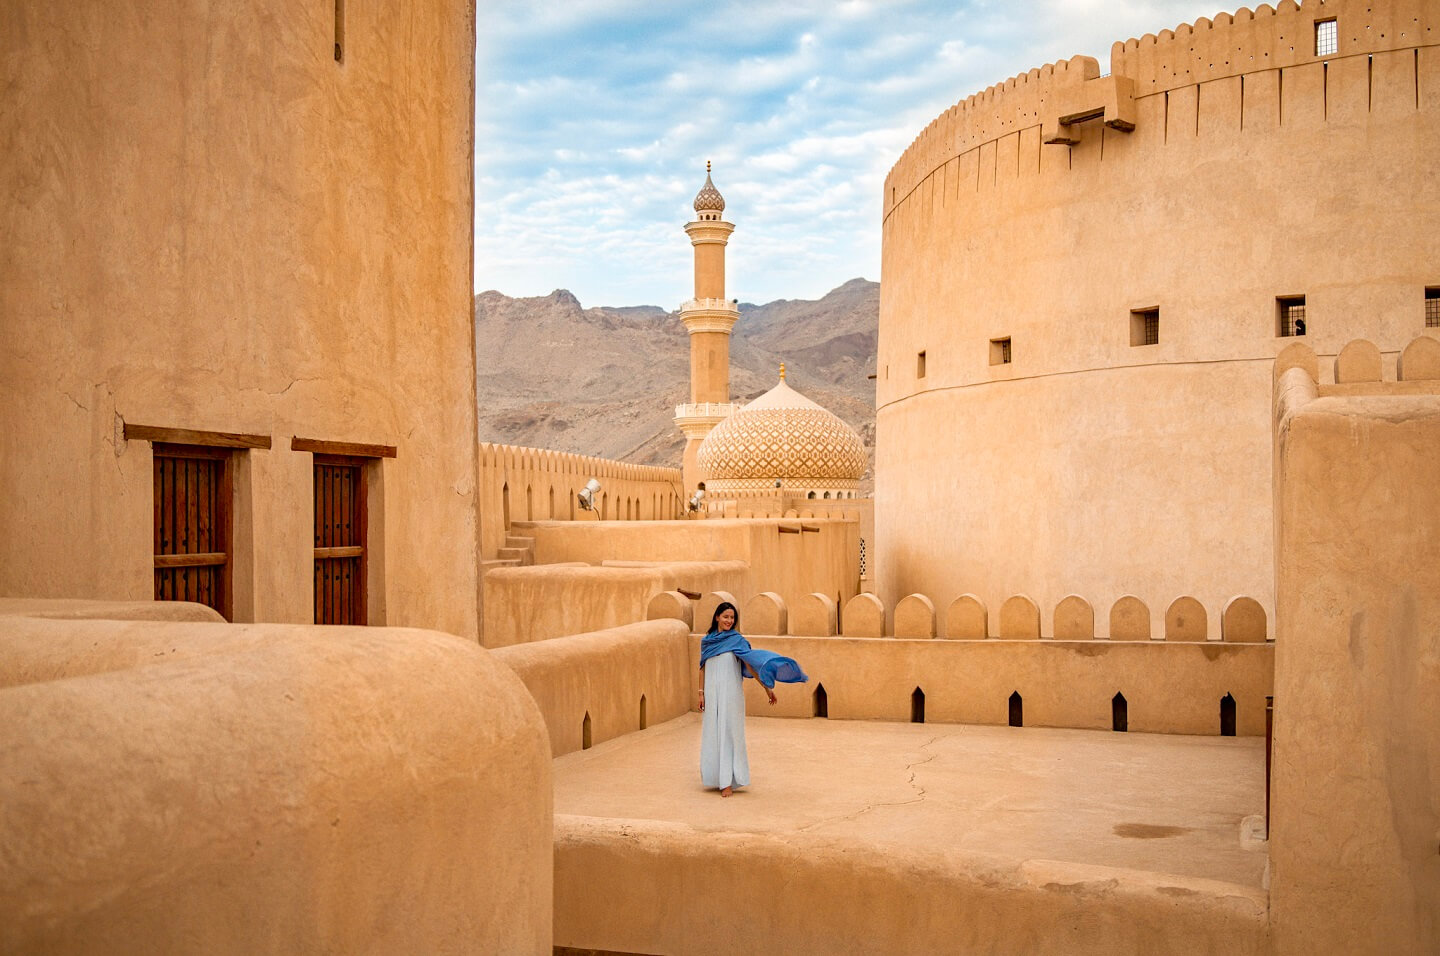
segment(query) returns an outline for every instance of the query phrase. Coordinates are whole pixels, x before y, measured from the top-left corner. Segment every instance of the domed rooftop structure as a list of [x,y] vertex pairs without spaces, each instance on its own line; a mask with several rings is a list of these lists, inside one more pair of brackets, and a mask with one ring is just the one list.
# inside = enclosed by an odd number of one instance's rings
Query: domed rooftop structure
[[707,160],[707,179],[693,202],[694,210],[698,213],[710,213],[715,214],[711,218],[718,218],[718,214],[723,212],[725,208],[725,201],[723,197],[713,184],[710,174],[710,162]]
[[698,465],[710,497],[729,498],[772,496],[780,490],[826,498],[853,497],[869,461],[860,436],[840,418],[791,388],[785,380],[783,365],[779,384],[716,425],[698,449]]

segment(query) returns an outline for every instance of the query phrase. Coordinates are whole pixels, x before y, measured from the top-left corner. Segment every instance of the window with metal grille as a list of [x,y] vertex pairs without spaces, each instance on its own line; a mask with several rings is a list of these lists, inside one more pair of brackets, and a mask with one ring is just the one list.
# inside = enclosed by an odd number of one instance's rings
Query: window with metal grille
[[1010,364],[1012,360],[1012,349],[1010,337],[990,339],[990,365]]
[[1132,310],[1130,314],[1130,346],[1158,345],[1159,337],[1159,308],[1150,309]]
[[1425,327],[1430,328],[1440,327],[1440,287],[1426,287],[1425,292]]
[[1336,19],[1332,18],[1327,20],[1317,21],[1315,25],[1315,51],[1317,56],[1325,56],[1332,55],[1338,52],[1338,24]]
[[228,620],[231,616],[231,453],[226,448],[158,443],[153,445],[154,600],[192,601],[210,606]]
[[1303,336],[1307,334],[1305,296],[1277,297],[1278,336],[1282,337]]

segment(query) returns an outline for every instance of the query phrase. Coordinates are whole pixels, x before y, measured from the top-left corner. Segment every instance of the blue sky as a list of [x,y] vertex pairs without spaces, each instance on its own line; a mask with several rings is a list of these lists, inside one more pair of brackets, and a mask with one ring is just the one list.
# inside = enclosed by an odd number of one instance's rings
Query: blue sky
[[628,0],[480,0],[477,7],[476,289],[529,297],[568,287],[585,306],[650,304],[673,308],[691,295],[691,249],[682,228],[711,159],[715,184],[727,200],[726,218],[738,225],[727,253],[727,294],[758,304],[780,298],[816,298],[854,276],[880,279],[880,199],[884,176],[911,140],[940,112],[972,93],[1033,67],[1078,54],[1094,55],[1107,73],[1110,43],[1218,13],[1213,0],[1017,0],[1013,2],[910,0],[635,2]]

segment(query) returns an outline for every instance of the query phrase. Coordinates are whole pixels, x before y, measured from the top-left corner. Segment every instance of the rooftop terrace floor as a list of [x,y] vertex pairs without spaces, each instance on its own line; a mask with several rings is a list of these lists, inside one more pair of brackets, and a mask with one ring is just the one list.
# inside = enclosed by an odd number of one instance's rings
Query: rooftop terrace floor
[[813,836],[870,843],[947,849],[1015,860],[1055,860],[1217,880],[1259,888],[1265,869],[1266,853],[1241,847],[1242,818],[1264,812],[1264,742],[1262,738],[1195,737],[1057,729],[749,717],[747,735],[752,784],[727,800],[700,785],[698,765],[700,715],[693,713],[554,760],[555,813],[603,818],[666,821],[701,831]]

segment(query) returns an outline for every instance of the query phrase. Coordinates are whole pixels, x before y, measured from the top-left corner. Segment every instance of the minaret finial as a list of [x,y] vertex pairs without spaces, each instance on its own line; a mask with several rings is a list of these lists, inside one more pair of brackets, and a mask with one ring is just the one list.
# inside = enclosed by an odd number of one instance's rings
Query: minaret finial
[[707,159],[707,174],[708,176],[711,172],[711,161]]
[[779,377],[782,382],[786,379],[786,368],[784,363],[782,362],[779,368]]

